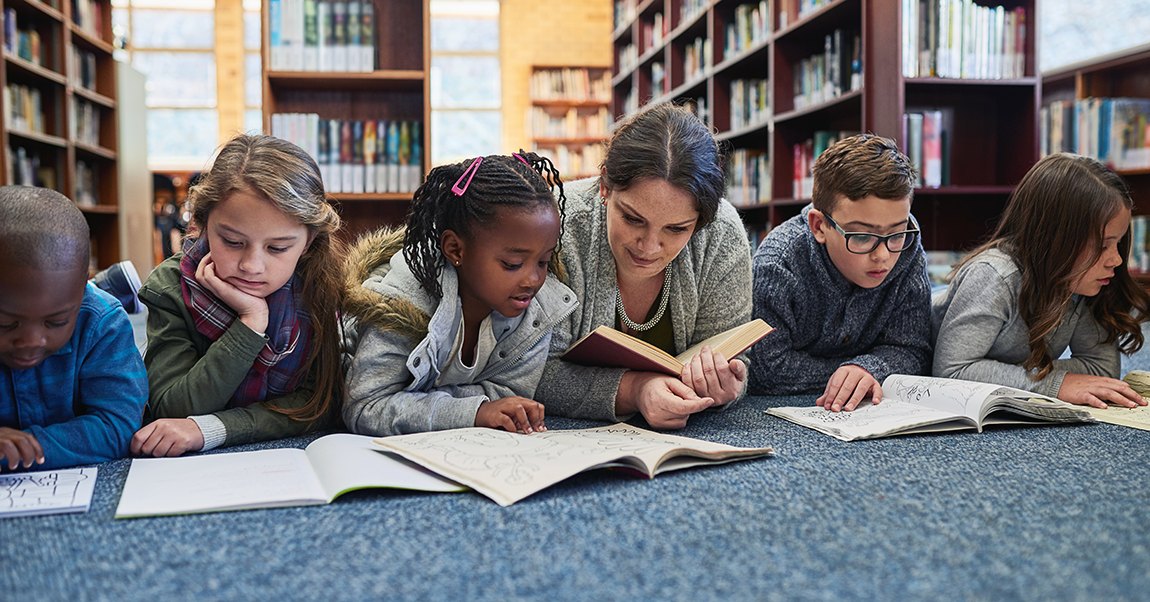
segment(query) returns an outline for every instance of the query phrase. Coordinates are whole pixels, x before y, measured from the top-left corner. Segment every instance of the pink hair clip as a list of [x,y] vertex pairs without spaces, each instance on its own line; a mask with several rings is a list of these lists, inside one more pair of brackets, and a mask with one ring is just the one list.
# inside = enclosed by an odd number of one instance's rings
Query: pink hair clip
[[[457,196],[461,196],[465,193],[476,173],[483,159],[481,156],[476,158],[473,162],[464,172],[450,190]],[[463,181],[466,177],[466,182]]]
[[530,167],[530,165],[526,159],[520,155],[516,153],[512,153],[513,158],[514,157],[529,167]]

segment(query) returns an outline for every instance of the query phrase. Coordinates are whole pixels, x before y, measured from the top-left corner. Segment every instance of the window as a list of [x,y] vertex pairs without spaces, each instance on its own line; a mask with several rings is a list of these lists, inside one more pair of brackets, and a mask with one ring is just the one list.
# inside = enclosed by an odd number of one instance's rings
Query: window
[[1150,0],[1039,0],[1040,19],[1039,70],[1044,71],[1097,58],[1104,55],[1150,43]]
[[[225,138],[235,131],[261,128],[260,110],[261,96],[259,48],[260,34],[259,0],[113,0],[113,26],[117,44],[117,58],[130,63],[146,76],[147,133],[149,167],[154,170],[200,170]],[[233,93],[232,87],[242,88],[242,93]]]
[[456,162],[473,156],[498,153],[502,145],[501,84],[499,56],[499,0],[431,0],[431,69],[430,80],[432,165]]

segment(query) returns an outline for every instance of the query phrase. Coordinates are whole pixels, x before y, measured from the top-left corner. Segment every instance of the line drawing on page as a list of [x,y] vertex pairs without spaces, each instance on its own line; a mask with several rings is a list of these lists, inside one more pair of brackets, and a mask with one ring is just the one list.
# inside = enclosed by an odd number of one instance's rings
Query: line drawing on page
[[13,474],[0,476],[0,510],[30,510],[42,508],[58,508],[71,506],[76,503],[82,482],[92,478],[80,472],[70,471],[49,471],[35,474]]

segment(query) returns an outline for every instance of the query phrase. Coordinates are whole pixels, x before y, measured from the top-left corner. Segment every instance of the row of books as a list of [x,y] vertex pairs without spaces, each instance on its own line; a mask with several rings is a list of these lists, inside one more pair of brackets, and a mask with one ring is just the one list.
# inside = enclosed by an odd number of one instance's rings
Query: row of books
[[1059,152],[1072,152],[1097,158],[1113,169],[1150,169],[1150,133],[1147,128],[1150,117],[1150,98],[1088,98],[1069,101],[1055,101],[1040,110],[1040,150],[1043,155]]
[[628,71],[638,65],[639,54],[638,47],[633,43],[629,43],[620,50],[617,63],[620,74],[621,73]]
[[56,189],[57,185],[56,170],[52,167],[53,163],[42,159],[38,150],[17,145],[9,147],[8,160],[6,167],[6,181],[13,185],[35,186]]
[[711,123],[711,116],[707,106],[706,98],[703,96],[692,99],[682,99],[682,106],[687,108],[703,123],[709,126]]
[[799,110],[820,105],[844,94],[862,87],[861,38],[845,28],[839,28],[824,38],[824,52],[801,60],[795,65],[793,77],[794,109]]
[[101,108],[88,101],[74,97],[72,101],[73,107],[73,118],[71,122],[72,138],[78,142],[94,146],[100,146],[100,132]]
[[297,144],[316,159],[327,191],[334,193],[412,193],[422,183],[423,175],[422,162],[421,121],[321,119],[316,113],[281,113],[272,115],[272,135]]
[[697,37],[692,43],[688,44],[684,50],[684,81],[690,81],[703,76],[708,65],[712,64],[712,44],[710,39],[705,39],[701,37]]
[[741,148],[731,152],[726,173],[727,183],[726,199],[736,206],[747,206],[771,201],[771,180],[769,156],[765,151]]
[[76,204],[82,206],[92,206],[98,204],[98,184],[99,176],[97,166],[93,163],[81,159],[76,161],[75,178],[75,187],[73,199]]
[[767,1],[763,0],[755,4],[744,4],[736,7],[734,13],[734,21],[726,25],[725,32],[725,57],[731,57],[743,51],[766,41],[769,36],[771,19]]
[[269,36],[271,71],[369,72],[375,70],[375,28],[374,3],[370,0],[269,0]]
[[753,255],[766,237],[772,228],[769,218],[767,221],[756,226],[748,222],[744,226],[746,231],[751,253]]
[[821,130],[813,132],[813,137],[802,142],[793,145],[793,199],[810,199],[813,195],[813,164],[820,154],[839,140],[858,134],[858,131],[830,131]]
[[92,52],[83,49],[73,44],[69,59],[68,71],[72,84],[93,91],[97,90],[97,68],[96,55]]
[[778,0],[779,19],[779,28],[784,29],[790,25],[798,21],[807,15],[819,9],[823,6],[835,0]]
[[901,36],[904,77],[931,77],[977,79],[1006,79],[1019,78],[1025,75],[1027,33],[1027,15],[1024,7],[1007,9],[1002,6],[981,6],[970,0],[901,0],[904,18]]
[[529,111],[530,119],[529,130],[534,138],[560,139],[567,139],[606,138],[612,122],[608,108],[604,105],[593,112],[581,111],[575,107],[570,107],[560,116],[553,115],[545,107],[532,107]]
[[681,0],[679,13],[680,17],[680,22],[689,22],[706,10],[710,3],[710,0]]
[[641,36],[643,52],[646,52],[658,46],[662,45],[666,37],[669,33],[669,21],[665,20],[662,13],[655,13],[651,22],[643,22],[641,29]]
[[1131,221],[1131,250],[1128,262],[1128,267],[1131,272],[1140,273],[1150,272],[1150,247],[1148,239],[1148,217],[1144,215],[1134,215]]
[[671,81],[666,72],[663,63],[659,62],[654,62],[651,66],[651,97],[657,97],[670,92],[670,85]]
[[25,29],[20,29],[18,23],[18,15],[14,8],[5,7],[3,15],[4,27],[4,50],[36,65],[41,65],[41,40],[39,32],[33,28]]
[[768,90],[769,80],[763,79],[736,79],[730,83],[730,129],[735,130],[745,127],[765,122],[768,118],[769,114]]
[[533,73],[530,83],[531,99],[536,100],[559,100],[575,102],[609,102],[611,98],[611,75],[609,70],[603,68],[601,76],[592,79],[590,69],[585,68],[541,69]]
[[614,28],[617,29],[622,26],[633,21],[636,15],[636,0],[615,0],[614,5]]
[[102,39],[103,37],[101,29],[103,21],[103,10],[101,4],[95,0],[72,0],[72,19],[75,24],[83,30],[97,38]]
[[949,170],[950,140],[952,113],[948,110],[931,110],[919,112],[912,112],[903,115],[903,128],[904,152],[919,171],[916,187],[936,188],[950,184]]
[[605,158],[605,147],[601,144],[573,145],[560,144],[550,148],[544,148],[536,147],[535,152],[541,156],[546,157],[554,163],[564,181],[590,176],[597,173]]
[[40,133],[45,133],[45,126],[41,92],[39,88],[10,83],[4,89],[3,105],[8,108],[7,117],[8,127],[12,129]]

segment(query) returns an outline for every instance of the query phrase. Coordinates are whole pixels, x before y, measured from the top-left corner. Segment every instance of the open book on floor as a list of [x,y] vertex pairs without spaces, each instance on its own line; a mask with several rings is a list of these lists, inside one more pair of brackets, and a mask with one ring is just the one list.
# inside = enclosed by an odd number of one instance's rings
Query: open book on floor
[[464,487],[380,451],[369,436],[334,434],[316,439],[304,449],[287,448],[166,458],[133,458],[115,517],[120,518],[326,504],[342,494],[357,489],[382,487],[435,492],[465,491]]
[[742,448],[683,437],[652,432],[624,424],[576,430],[558,430],[526,435],[484,428],[470,428],[395,436],[376,439],[376,444],[449,479],[469,486],[503,506],[507,506],[578,473],[595,468],[616,467],[650,478],[663,472],[698,466],[717,464],[775,454],[770,447]]
[[714,352],[720,353],[729,361],[771,332],[773,328],[760,319],[756,319],[709,338],[693,346],[677,356],[673,356],[650,344],[606,326],[601,326],[577,341],[560,358],[581,365],[628,368],[634,370],[661,372],[676,376],[681,374],[684,364],[700,352],[704,346],[710,346]]
[[[1105,409],[1081,406],[1098,421],[1137,429],[1150,431],[1150,406],[1138,406],[1134,408],[1128,408],[1118,405],[1112,404]],[[1150,371],[1134,370],[1126,374],[1123,379],[1140,395],[1144,398],[1150,399]]]
[[1010,387],[961,380],[896,374],[889,377],[882,382],[883,398],[879,404],[865,402],[850,412],[832,412],[817,406],[771,408],[765,412],[846,441],[929,432],[970,429],[981,432],[984,426],[1004,424],[1042,424],[1092,421],[1091,415],[1080,406]]
[[0,475],[0,518],[32,516],[67,513],[82,513],[88,511],[94,490],[98,471],[97,467],[86,467],[32,472],[16,472]]

